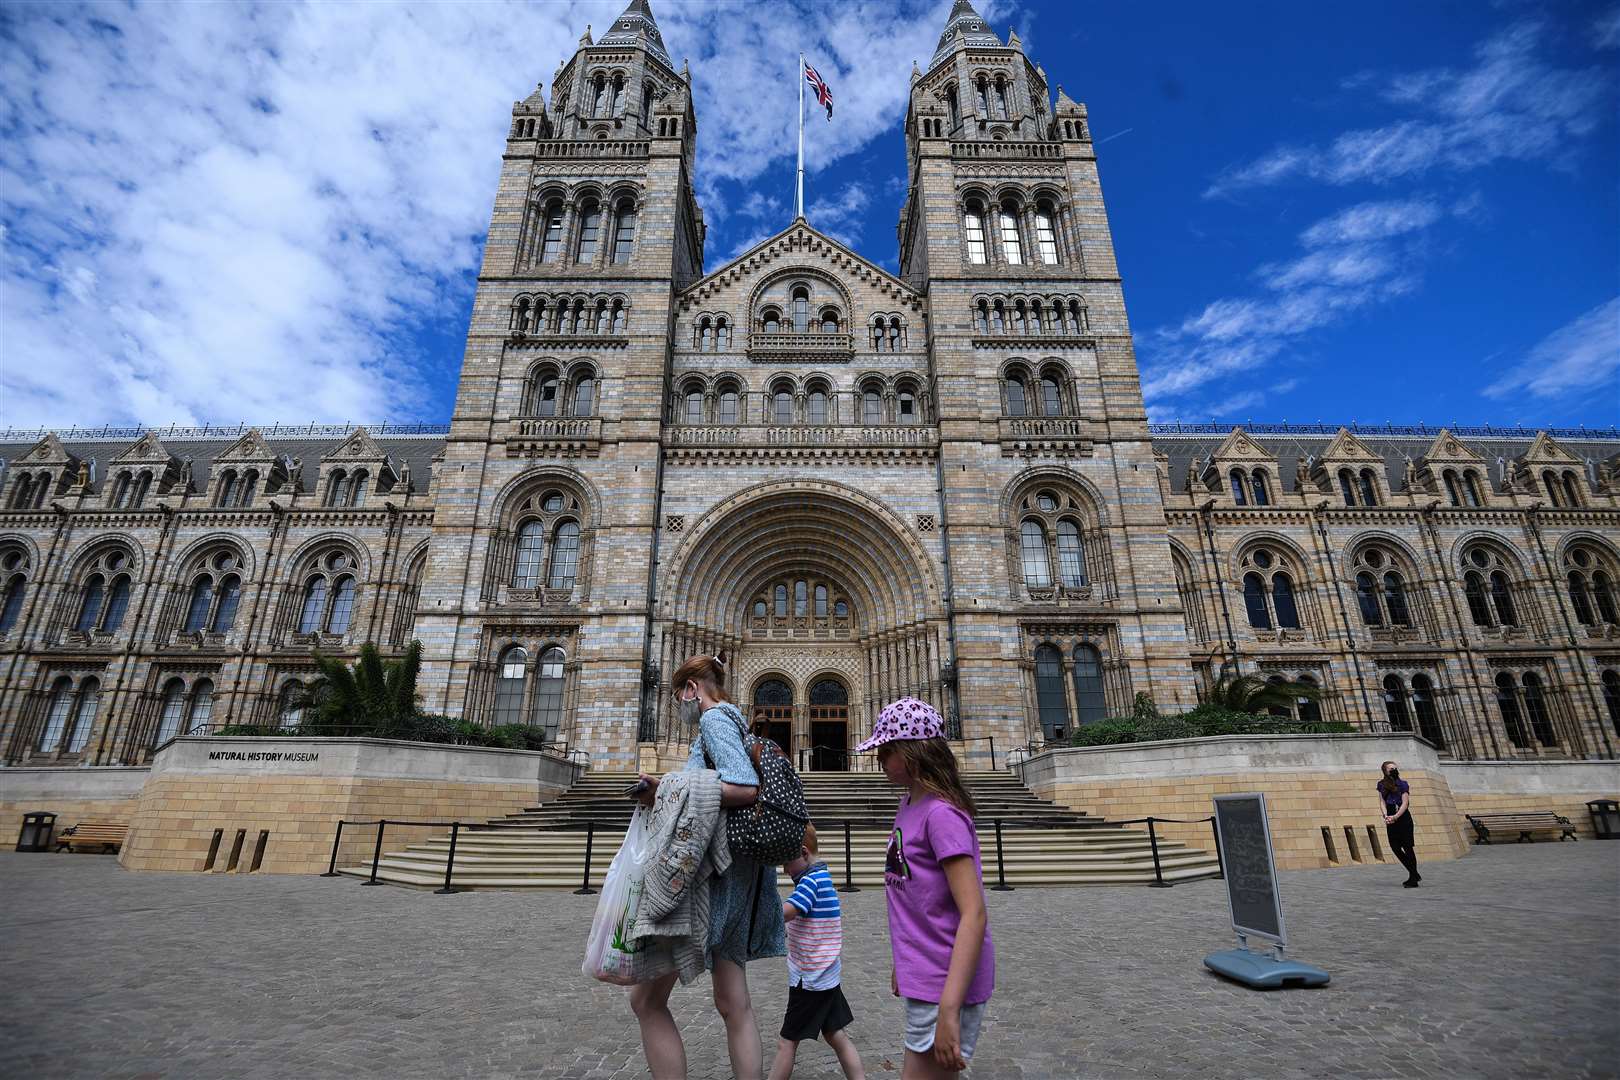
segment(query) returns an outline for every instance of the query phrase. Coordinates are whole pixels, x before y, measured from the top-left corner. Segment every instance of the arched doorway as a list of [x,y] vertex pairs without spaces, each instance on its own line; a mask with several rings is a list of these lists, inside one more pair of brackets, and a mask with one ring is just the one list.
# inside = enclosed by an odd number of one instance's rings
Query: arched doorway
[[754,689],[751,716],[751,726],[754,733],[774,741],[787,754],[792,754],[793,688],[786,682],[777,678],[768,678],[757,683]]
[[810,748],[809,764],[812,771],[843,771],[849,768],[849,690],[841,680],[830,677],[816,679],[809,691],[808,731]]

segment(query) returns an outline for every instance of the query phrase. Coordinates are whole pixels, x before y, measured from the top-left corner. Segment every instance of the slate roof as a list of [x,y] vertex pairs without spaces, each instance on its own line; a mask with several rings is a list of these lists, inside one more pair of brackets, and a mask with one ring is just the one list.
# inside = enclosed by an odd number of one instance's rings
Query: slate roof
[[1006,47],[968,0],[956,0],[929,66],[930,70],[951,54],[954,37],[960,28],[968,45],[997,48]]
[[[431,460],[445,445],[444,425],[399,425],[411,433],[389,431],[389,424],[366,428],[398,469],[409,460],[414,492],[426,492],[432,469]],[[266,426],[259,428],[274,453],[303,460],[305,485],[314,483],[322,456],[343,442],[355,428],[337,425],[309,425],[298,427]],[[192,458],[194,488],[201,492],[215,458],[233,446],[251,425],[239,427],[194,429],[152,428],[169,452],[181,460]],[[83,432],[72,430],[57,433],[67,451],[82,461],[96,461],[96,478],[90,490],[100,491],[108,476],[108,465],[138,439],[143,429],[93,429]],[[32,447],[38,440],[39,433],[0,432],[0,460],[9,463]]]
[[[1172,430],[1179,425],[1151,425],[1154,450],[1169,456],[1171,490],[1186,491],[1188,467],[1195,456],[1205,465],[1236,426],[1201,425],[1195,430]],[[1277,458],[1282,485],[1287,490],[1296,490],[1296,458],[1320,458],[1335,436],[1337,428],[1315,427],[1296,431],[1244,426],[1244,431],[1265,450]],[[1406,460],[1421,461],[1441,429],[1406,428],[1389,431],[1351,428],[1351,432],[1370,450],[1384,458],[1391,491],[1404,491]],[[1521,429],[1496,429],[1490,433],[1451,429],[1458,441],[1484,459],[1494,485],[1501,481],[1505,464],[1528,452],[1537,433]],[[1553,431],[1554,437],[1567,452],[1596,465],[1620,452],[1620,431]]]
[[675,67],[665,48],[660,31],[653,17],[648,0],[633,0],[609,29],[595,44],[599,46],[610,45],[643,46],[673,71]]

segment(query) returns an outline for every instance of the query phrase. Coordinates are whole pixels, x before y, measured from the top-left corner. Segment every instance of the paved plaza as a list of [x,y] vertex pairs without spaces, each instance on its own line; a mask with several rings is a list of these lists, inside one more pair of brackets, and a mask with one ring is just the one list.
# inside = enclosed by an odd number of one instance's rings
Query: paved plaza
[[[578,963],[595,898],[552,893],[472,893],[450,896],[313,877],[254,877],[127,873],[105,856],[0,854],[5,979],[0,980],[0,1076],[21,1078],[634,1077],[645,1075],[624,991],[582,978]],[[1594,1077],[1619,1075],[1620,845],[1593,842],[1500,846],[1427,867],[1423,889],[1402,890],[1399,867],[1285,873],[1283,899],[1296,955],[1333,973],[1328,989],[1259,993],[1228,984],[1202,969],[1202,956],[1231,944],[1222,883],[1208,880],[1159,891],[1145,888],[1033,890],[988,894],[999,959],[998,988],[971,1075],[983,1077],[1315,1077]],[[872,1077],[896,1076],[902,1011],[888,992],[888,952],[881,890],[846,896],[845,988],[858,1019],[852,1030]],[[726,1077],[723,1035],[703,981],[675,994],[694,1077]],[[770,1059],[785,997],[783,960],[752,965],[749,976]],[[818,1044],[801,1050],[799,1076],[839,1076],[831,1053]]]

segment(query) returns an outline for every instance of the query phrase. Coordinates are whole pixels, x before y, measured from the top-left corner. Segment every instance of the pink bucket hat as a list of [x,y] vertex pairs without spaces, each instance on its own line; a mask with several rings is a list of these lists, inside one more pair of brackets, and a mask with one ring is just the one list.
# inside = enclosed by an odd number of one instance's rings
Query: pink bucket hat
[[941,716],[932,706],[918,699],[907,697],[891,703],[883,708],[870,738],[859,744],[855,751],[863,753],[890,741],[927,739],[943,736],[944,726]]

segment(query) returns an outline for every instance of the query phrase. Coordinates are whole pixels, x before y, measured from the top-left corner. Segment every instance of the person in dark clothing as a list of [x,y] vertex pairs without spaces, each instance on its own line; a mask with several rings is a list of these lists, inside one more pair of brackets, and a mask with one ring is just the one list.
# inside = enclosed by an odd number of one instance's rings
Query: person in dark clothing
[[1414,825],[1410,807],[1410,786],[1400,777],[1395,761],[1384,761],[1381,767],[1382,777],[1377,786],[1381,802],[1388,841],[1394,854],[1409,873],[1403,887],[1416,888],[1422,879],[1418,872],[1414,846]]

